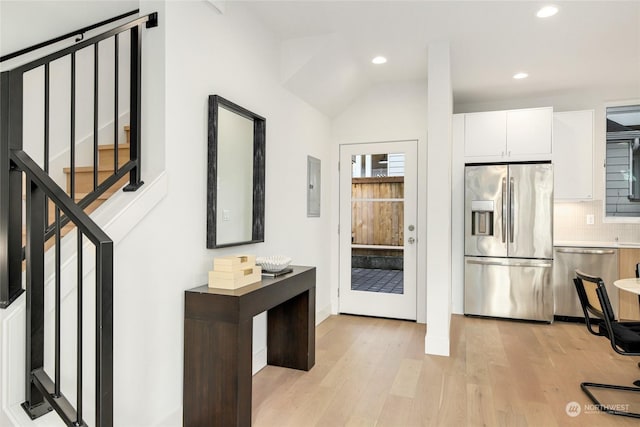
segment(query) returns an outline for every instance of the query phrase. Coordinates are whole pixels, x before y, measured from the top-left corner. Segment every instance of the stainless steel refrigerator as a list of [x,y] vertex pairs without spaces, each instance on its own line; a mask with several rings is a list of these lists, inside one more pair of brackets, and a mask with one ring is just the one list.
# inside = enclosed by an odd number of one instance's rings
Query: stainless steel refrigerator
[[502,164],[466,165],[465,172],[465,287],[464,314],[552,322],[554,304],[552,282],[553,242],[553,171],[551,163],[516,163]]

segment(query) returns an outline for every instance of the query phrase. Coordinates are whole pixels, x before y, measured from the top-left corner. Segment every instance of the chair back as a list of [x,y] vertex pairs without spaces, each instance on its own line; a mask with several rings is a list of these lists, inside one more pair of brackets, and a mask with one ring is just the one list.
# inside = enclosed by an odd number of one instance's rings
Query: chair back
[[640,278],[640,263],[637,263],[636,266],[635,270],[636,276],[636,278]]
[[[604,283],[602,279],[598,277],[589,275],[579,270],[575,271],[576,276],[574,283],[583,311],[585,318],[585,322],[589,331],[595,335],[602,335],[594,330],[592,324],[591,315],[605,322],[605,316],[611,321],[615,319]],[[601,301],[597,291],[599,288],[603,288],[603,301]]]
[[[588,275],[576,269],[574,283],[585,315],[585,319],[589,332],[595,335],[607,336],[614,351],[620,354],[627,355],[640,356],[640,322],[619,322],[615,320],[615,314],[611,305],[605,285],[602,279],[598,277]],[[593,329],[589,316],[590,313],[600,319],[597,332]]]

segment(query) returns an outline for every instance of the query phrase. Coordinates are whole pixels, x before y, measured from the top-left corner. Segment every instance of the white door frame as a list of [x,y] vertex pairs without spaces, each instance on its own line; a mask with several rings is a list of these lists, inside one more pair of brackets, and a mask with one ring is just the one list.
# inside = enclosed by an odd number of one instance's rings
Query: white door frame
[[[339,300],[338,312],[417,320],[417,246],[418,175],[417,161],[418,153],[418,140],[407,140],[405,141],[396,141],[354,144],[342,144],[339,148],[340,167],[339,190],[340,210],[339,214],[340,224],[339,251]],[[357,154],[377,154],[405,152],[405,171],[409,171],[408,177],[405,172],[404,199],[404,291],[402,295],[351,290],[351,156]],[[413,230],[409,230],[409,225],[413,225]]]

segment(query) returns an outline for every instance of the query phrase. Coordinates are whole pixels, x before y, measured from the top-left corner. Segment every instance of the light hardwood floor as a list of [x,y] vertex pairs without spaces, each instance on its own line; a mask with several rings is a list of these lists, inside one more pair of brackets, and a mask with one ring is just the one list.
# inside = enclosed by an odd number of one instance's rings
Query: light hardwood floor
[[[268,366],[255,375],[253,381],[253,426],[513,426],[640,426],[640,420],[594,412],[579,385],[581,381],[601,382],[629,385],[640,376],[636,358],[616,355],[606,339],[589,335],[584,325],[558,322],[552,325],[452,316],[451,357],[424,355],[425,326],[410,322],[351,316],[332,316],[316,327],[316,366],[308,372]],[[622,395],[599,392],[598,396],[608,404],[630,405],[631,410],[640,412],[640,395]],[[566,407],[571,402],[577,402],[582,412],[575,417],[567,416]]]

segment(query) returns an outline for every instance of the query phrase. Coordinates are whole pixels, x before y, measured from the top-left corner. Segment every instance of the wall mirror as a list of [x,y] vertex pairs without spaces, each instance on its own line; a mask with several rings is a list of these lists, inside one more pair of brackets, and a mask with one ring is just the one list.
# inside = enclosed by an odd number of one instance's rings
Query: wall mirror
[[640,217],[640,105],[609,106],[606,110],[606,216],[615,217]]
[[260,242],[264,241],[265,153],[265,119],[258,115],[217,95],[210,95],[208,102],[208,155],[207,200],[207,248],[218,248]]

